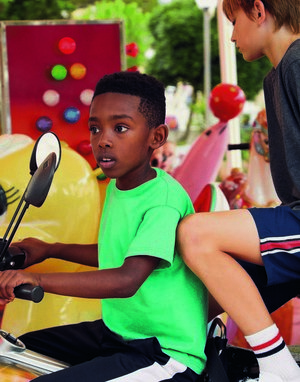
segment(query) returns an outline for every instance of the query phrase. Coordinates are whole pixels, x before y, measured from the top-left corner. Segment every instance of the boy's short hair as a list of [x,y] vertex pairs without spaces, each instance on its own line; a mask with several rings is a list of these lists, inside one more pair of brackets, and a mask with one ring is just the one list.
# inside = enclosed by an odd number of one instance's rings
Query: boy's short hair
[[[266,10],[271,14],[274,19],[275,23],[275,30],[277,30],[284,26],[288,27],[294,34],[300,33],[300,0],[261,0],[264,5]],[[253,19],[253,14],[254,0],[223,0],[223,10],[225,14],[228,19],[232,19],[233,14],[237,9],[242,8],[246,14],[250,19]]]
[[164,85],[154,77],[138,72],[133,72],[124,71],[106,75],[100,79],[96,86],[93,97],[93,100],[97,95],[110,92],[126,94],[140,97],[141,101],[138,110],[142,113],[146,120],[149,128],[153,128],[165,123],[166,106],[165,91]]

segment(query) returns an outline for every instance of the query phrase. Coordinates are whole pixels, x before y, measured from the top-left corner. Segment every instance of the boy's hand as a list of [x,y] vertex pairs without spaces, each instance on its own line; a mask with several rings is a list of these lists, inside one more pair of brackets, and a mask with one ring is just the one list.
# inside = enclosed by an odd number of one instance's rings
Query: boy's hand
[[49,244],[38,239],[32,238],[27,238],[23,240],[22,241],[11,244],[12,249],[13,248],[17,248],[25,252],[25,261],[23,267],[24,268],[26,268],[30,266],[41,262],[47,259],[48,257],[47,251],[49,248]]
[[14,292],[14,287],[24,284],[39,285],[38,280],[38,274],[31,273],[23,271],[8,270],[6,271],[0,272],[0,304],[3,305],[13,301],[15,297]]

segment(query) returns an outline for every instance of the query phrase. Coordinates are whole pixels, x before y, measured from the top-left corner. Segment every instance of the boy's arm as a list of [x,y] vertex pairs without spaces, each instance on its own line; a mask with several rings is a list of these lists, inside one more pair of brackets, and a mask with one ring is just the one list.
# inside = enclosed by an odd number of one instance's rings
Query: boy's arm
[[62,295],[90,298],[124,298],[133,296],[147,278],[158,265],[160,259],[148,256],[136,256],[127,258],[121,267],[117,268],[93,271],[86,272],[64,273],[32,273],[25,271],[6,271],[0,273],[0,296],[4,303],[11,301],[14,297],[13,290],[16,286],[26,283],[41,286],[47,292]]
[[24,266],[25,269],[31,265],[39,263],[50,258],[54,258],[74,262],[80,264],[94,267],[98,267],[98,257],[97,244],[75,244],[53,243],[47,243],[38,239],[32,238],[27,238],[17,243],[13,243],[11,247],[24,251],[26,255]]

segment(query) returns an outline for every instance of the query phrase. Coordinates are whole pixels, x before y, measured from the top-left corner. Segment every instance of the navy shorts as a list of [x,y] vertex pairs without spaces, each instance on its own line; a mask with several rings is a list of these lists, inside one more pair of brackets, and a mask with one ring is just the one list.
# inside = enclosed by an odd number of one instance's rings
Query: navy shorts
[[260,249],[267,277],[267,285],[273,285],[296,281],[300,282],[300,210],[294,210],[288,206],[280,206],[273,208],[251,208],[249,210],[255,222],[260,240]]

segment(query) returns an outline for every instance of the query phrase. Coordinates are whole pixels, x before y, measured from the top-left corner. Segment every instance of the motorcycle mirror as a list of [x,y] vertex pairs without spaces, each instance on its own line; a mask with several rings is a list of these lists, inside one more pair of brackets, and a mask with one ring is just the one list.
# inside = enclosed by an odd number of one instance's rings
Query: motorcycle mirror
[[50,153],[54,152],[56,154],[56,158],[55,171],[58,167],[60,162],[61,156],[61,145],[59,140],[57,136],[52,132],[47,132],[39,137],[36,142],[33,149],[30,160],[30,175],[33,175],[39,167],[40,165]]
[[[0,252],[0,262],[6,256],[7,250],[24,215],[29,206],[32,205],[39,207],[43,204],[48,194],[53,178],[55,172],[59,164],[61,155],[61,146],[58,137],[53,133],[48,132],[44,134],[39,138],[34,146],[30,161],[30,173],[32,176],[22,197],[16,209],[12,218],[2,239],[3,246]],[[9,233],[10,233],[9,239],[6,239]],[[48,154],[46,158],[42,157]]]
[[51,152],[47,157],[39,166],[32,176],[29,182],[26,190],[24,194],[24,199],[27,204],[32,205],[36,207],[40,207],[44,202],[48,194],[53,178],[55,171],[57,167],[57,157],[55,152]]

